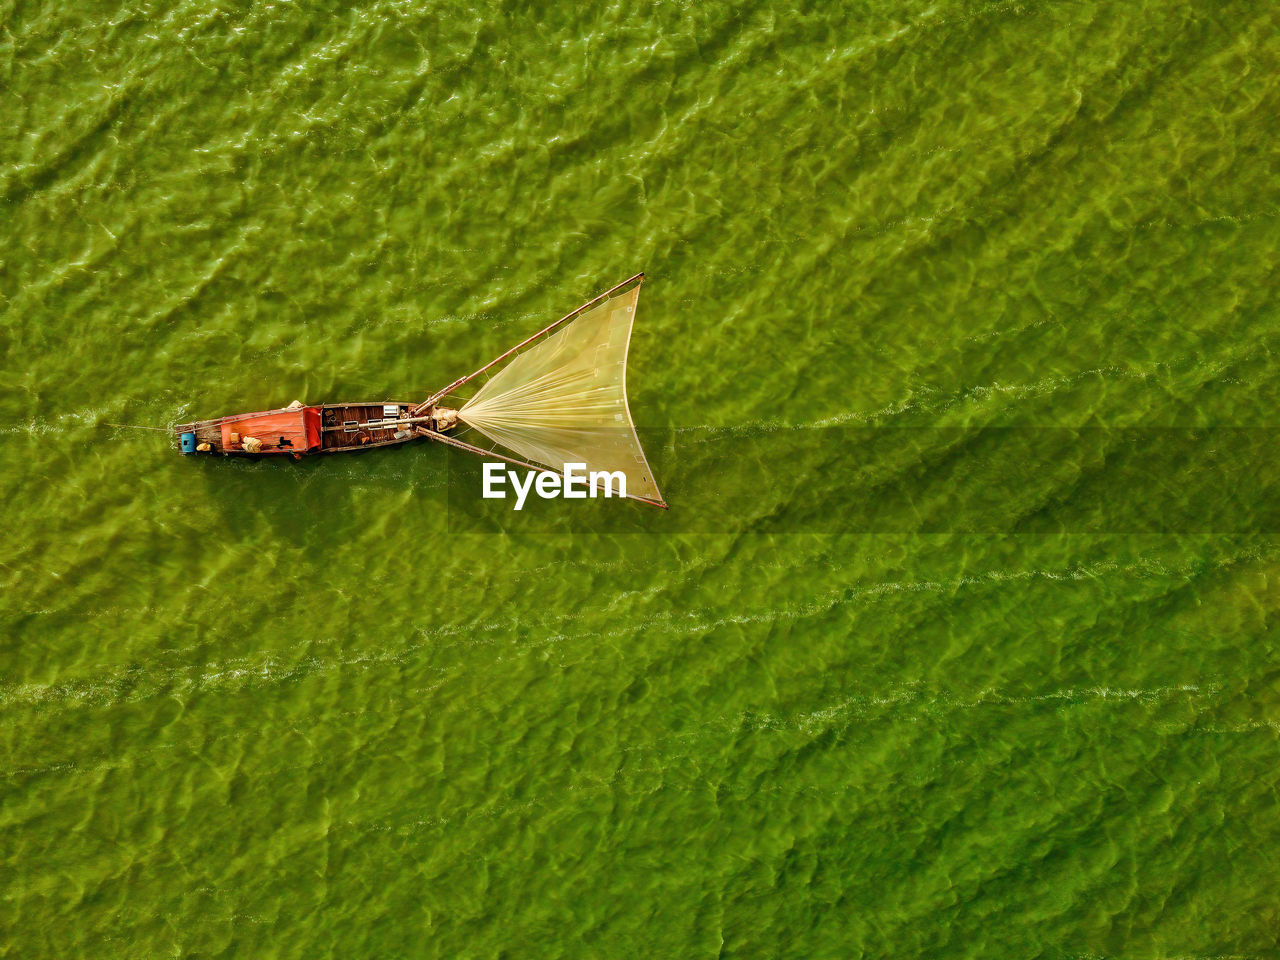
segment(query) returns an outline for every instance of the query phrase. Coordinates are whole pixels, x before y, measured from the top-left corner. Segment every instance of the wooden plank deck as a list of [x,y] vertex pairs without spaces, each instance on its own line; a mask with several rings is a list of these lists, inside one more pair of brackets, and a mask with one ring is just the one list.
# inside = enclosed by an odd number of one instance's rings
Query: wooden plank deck
[[203,421],[196,424],[194,429],[197,443],[210,442],[215,450],[221,450],[222,444],[221,431],[219,421]]
[[[343,430],[344,424],[352,421],[362,424],[374,420],[384,419],[382,402],[372,403],[326,405],[322,407],[322,450],[326,452],[368,448],[401,442],[394,439],[395,428],[360,430],[348,433]],[[407,412],[409,404],[398,404],[403,414]],[[362,437],[368,438],[366,442],[361,442]],[[395,401],[386,401],[389,405]]]

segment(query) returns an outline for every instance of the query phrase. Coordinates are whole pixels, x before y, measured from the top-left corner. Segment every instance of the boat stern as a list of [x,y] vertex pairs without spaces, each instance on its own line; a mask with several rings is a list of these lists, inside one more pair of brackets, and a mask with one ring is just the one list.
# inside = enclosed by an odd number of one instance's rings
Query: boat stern
[[221,429],[222,418],[198,421],[178,425],[174,430],[182,454],[189,455],[200,453],[219,453],[228,452],[223,449]]

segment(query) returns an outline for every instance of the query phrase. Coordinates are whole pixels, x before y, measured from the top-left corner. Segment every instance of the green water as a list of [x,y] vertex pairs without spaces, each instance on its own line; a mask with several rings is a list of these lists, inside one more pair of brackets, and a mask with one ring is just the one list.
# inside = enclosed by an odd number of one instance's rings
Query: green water
[[[963,2],[589,5],[7,2],[0,16],[0,496],[7,535],[0,543],[0,956],[10,958],[883,957],[1207,958],[1280,956],[1279,524],[1234,499],[1264,463],[1226,481],[1215,469],[1108,474],[1121,442],[1035,467],[946,525],[949,478],[978,476],[1008,447],[944,442],[933,429],[1013,428],[1032,447],[1042,428],[1205,428],[1274,426],[1280,329],[1280,8],[1266,2]],[[597,533],[571,503],[533,503],[527,530],[458,522],[479,482],[432,445],[291,464],[183,459],[153,426],[304,401],[419,398],[637,270],[648,273],[631,350],[631,402],[672,510],[596,503]],[[1155,501],[1166,528],[1124,522]],[[890,523],[867,513],[882,497],[900,504]]]

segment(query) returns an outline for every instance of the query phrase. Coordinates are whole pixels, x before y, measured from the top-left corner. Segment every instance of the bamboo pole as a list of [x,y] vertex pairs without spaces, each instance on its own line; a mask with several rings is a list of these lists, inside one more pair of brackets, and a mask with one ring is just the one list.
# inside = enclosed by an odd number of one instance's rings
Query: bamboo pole
[[638,273],[587,302],[526,339],[472,373],[458,379],[433,395],[410,411],[412,415],[417,415],[441,399],[530,343],[600,302],[634,281],[643,280],[644,274]]

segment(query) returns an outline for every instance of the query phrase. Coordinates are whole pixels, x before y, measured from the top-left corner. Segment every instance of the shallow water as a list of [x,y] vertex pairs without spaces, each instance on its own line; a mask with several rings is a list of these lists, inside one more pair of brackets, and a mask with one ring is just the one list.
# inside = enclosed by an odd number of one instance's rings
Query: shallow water
[[[1277,539],[1265,431],[1275,423],[1276,269],[1280,254],[1280,12],[1248,3],[873,3],[844,4],[491,5],[7,4],[0,10],[0,339],[0,490],[11,535],[1,543],[0,957],[1267,957],[1277,955]],[[648,274],[631,349],[631,404],[671,507],[532,502],[520,518],[478,506],[478,470],[430,445],[292,464],[184,460],[155,426],[303,400],[418,399],[638,269]]]

